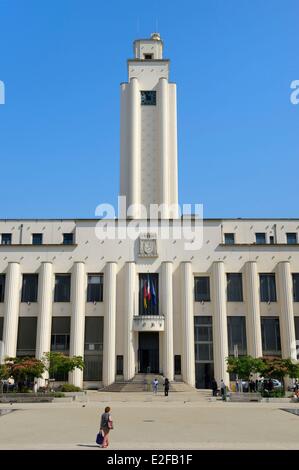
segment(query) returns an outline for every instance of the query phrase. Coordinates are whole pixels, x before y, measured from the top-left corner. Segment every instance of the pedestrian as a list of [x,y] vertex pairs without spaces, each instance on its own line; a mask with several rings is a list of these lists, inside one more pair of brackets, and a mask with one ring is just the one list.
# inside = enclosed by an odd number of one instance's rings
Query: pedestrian
[[226,386],[223,380],[224,379],[221,379],[221,383],[220,387],[222,400],[225,401],[226,399]]
[[107,405],[104,412],[101,416],[100,431],[102,431],[104,435],[103,443],[102,443],[101,447],[103,448],[107,448],[109,444],[109,433],[112,428],[113,430],[113,423],[110,412],[111,408]]
[[35,381],[33,386],[33,390],[36,395],[38,390],[38,385],[37,381]]
[[158,385],[159,383],[157,378],[155,378],[152,383],[153,389],[153,393],[156,394],[157,394],[158,390]]
[[211,382],[212,394],[213,397],[216,397],[217,396],[218,386],[217,382],[214,377]]
[[169,385],[170,387],[169,380],[168,378],[165,378],[164,385],[164,395],[167,396],[168,396],[169,390]]

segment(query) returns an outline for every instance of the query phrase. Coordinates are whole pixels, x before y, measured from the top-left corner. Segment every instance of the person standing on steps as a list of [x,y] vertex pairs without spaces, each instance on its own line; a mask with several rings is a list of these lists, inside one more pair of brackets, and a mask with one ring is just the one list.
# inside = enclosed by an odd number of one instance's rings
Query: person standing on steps
[[165,378],[164,385],[164,395],[167,396],[168,396],[170,384],[169,383],[169,379],[167,378]]
[[102,431],[104,435],[104,439],[102,444],[101,447],[106,449],[109,445],[109,433],[112,428],[113,430],[113,423],[110,412],[111,408],[107,405],[104,412],[101,416],[100,432],[101,431]]

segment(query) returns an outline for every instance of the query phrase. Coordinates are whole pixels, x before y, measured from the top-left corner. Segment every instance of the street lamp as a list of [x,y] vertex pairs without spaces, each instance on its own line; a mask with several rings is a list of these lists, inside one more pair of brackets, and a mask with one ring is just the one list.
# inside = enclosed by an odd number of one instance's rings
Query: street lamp
[[[241,393],[242,391],[242,379],[240,384],[239,382],[238,375],[238,374],[236,374],[236,384],[238,385],[238,389]],[[238,344],[234,344],[234,357],[237,358],[238,358]]]

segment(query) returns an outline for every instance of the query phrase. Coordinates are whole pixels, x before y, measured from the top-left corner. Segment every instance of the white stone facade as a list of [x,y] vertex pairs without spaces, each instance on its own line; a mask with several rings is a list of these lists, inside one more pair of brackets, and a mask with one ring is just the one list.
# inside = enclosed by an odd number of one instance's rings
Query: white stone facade
[[[2,335],[5,354],[11,356],[29,351],[40,358],[51,348],[57,350],[63,346],[67,353],[91,358],[92,367],[85,378],[83,372],[77,370],[70,374],[69,381],[77,385],[108,385],[119,379],[129,380],[150,362],[157,361],[153,372],[160,372],[172,380],[182,380],[193,386],[208,386],[207,374],[214,375],[219,384],[221,378],[228,382],[225,359],[231,352],[227,318],[243,317],[246,333],[242,340],[247,353],[257,357],[264,355],[267,340],[261,319],[275,319],[281,344],[278,354],[296,359],[296,322],[299,331],[299,299],[296,293],[295,274],[299,273],[299,249],[294,234],[299,235],[299,220],[285,219],[208,219],[203,222],[203,247],[187,251],[183,240],[163,239],[159,236],[160,221],[151,227],[152,240],[121,238],[100,240],[96,235],[97,219],[75,220],[0,220],[0,277],[2,284],[0,288],[0,340]],[[126,195],[129,203],[142,203],[147,207],[152,203],[174,204],[178,202],[175,85],[168,82],[169,62],[162,57],[162,43],[157,35],[150,39],[134,41],[135,59],[129,61],[129,82],[121,85],[121,194]],[[143,315],[140,276],[156,275],[155,293],[151,291],[152,303],[155,297],[155,315]],[[70,274],[69,297],[60,302],[55,297],[55,280],[57,275]],[[242,295],[237,301],[228,299],[227,274],[240,273]],[[37,294],[33,301],[25,301],[23,289],[24,277],[29,274],[37,274]],[[100,300],[92,301],[89,295],[88,278],[103,275],[103,294]],[[275,297],[272,284],[269,301],[262,299],[260,277],[263,273],[275,275]],[[205,300],[197,301],[195,294],[195,281],[197,277],[209,277],[209,295]],[[140,95],[141,90],[156,91],[156,105],[141,106]],[[29,318],[34,326],[34,338],[29,340],[30,332],[22,332],[22,318]],[[194,327],[201,319],[212,328],[205,339]],[[32,234],[42,234],[42,244],[32,244]],[[52,331],[55,321],[60,318],[65,320],[65,326]],[[63,234],[74,234],[70,244],[63,244]],[[146,343],[149,338],[156,342],[154,347],[146,346],[141,350],[141,342]],[[265,234],[265,243],[256,243],[256,234]],[[227,234],[234,234],[234,244],[225,243]],[[101,320],[86,327],[89,318]],[[10,244],[3,244],[7,238],[5,234],[11,234]],[[92,330],[95,323],[101,329],[101,333]],[[293,234],[291,245],[287,234]],[[131,217],[138,218],[138,209]],[[161,219],[169,216],[166,210]],[[115,221],[106,221],[111,227]]]

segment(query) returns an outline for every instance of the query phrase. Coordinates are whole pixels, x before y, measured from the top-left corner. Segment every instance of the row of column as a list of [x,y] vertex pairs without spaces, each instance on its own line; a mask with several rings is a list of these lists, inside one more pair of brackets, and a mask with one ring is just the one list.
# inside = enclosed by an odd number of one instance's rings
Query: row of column
[[[214,375],[219,384],[222,378],[226,384],[230,383],[227,371],[226,357],[228,357],[227,310],[226,293],[226,275],[223,261],[213,262],[212,271],[213,326]],[[182,263],[181,284],[183,335],[183,355],[182,370],[183,380],[191,385],[195,384],[195,373],[194,368],[195,360],[194,355],[193,290],[193,276],[191,262]],[[280,322],[282,357],[297,360],[292,291],[292,280],[289,262],[279,262],[278,267],[278,279],[280,306]],[[245,270],[245,278],[247,301],[246,329],[247,333],[247,348],[248,354],[254,357],[262,357],[262,343],[260,313],[259,280],[257,262],[251,261],[246,263]]]
[[[104,342],[103,365],[103,381],[105,385],[114,381],[115,375],[115,326],[116,304],[116,263],[112,262],[106,264],[104,295]],[[6,289],[4,313],[3,339],[4,345],[4,356],[16,357],[21,276],[19,263],[13,262],[8,265],[6,284]],[[71,293],[71,309],[70,356],[84,356],[85,305],[85,262],[76,262],[73,267]],[[51,262],[44,262],[41,266],[39,293],[39,303],[40,307],[37,326],[37,334],[36,357],[41,359],[45,352],[50,352],[52,311],[52,288],[53,270]],[[83,378],[83,371],[76,369],[70,374],[69,382],[82,388]],[[39,381],[39,385],[43,384],[46,374]]]
[[[226,299],[225,288],[226,284],[224,262],[213,262],[212,273],[213,324],[214,365],[215,377],[218,382],[222,379],[228,383],[225,359],[228,355]],[[194,303],[193,290],[194,282],[191,262],[182,262],[181,267],[181,279],[182,359],[182,375],[184,382],[195,386],[194,318]],[[108,385],[114,382],[116,369],[116,286],[117,264],[113,262],[108,262],[105,269],[104,296],[104,340],[103,363],[103,384]],[[290,262],[279,262],[278,267],[278,279],[280,306],[280,319],[282,356],[296,360],[296,347]],[[16,356],[21,274],[19,263],[13,262],[8,264],[3,335],[4,347],[4,356]],[[246,330],[247,328],[248,354],[257,357],[262,356],[259,290],[259,280],[256,262],[247,262],[245,268],[245,277],[247,300]],[[70,355],[84,356],[85,286],[85,263],[76,261],[73,268],[71,297],[72,313],[71,318]],[[162,270],[161,309],[165,318],[163,349],[163,374],[173,381],[174,371],[173,324],[173,266],[171,262],[162,262]],[[124,314],[125,323],[124,332],[124,380],[130,380],[135,374],[135,358],[133,321],[136,292],[136,267],[134,261],[125,264],[125,291]],[[41,358],[45,352],[50,351],[52,304],[52,280],[53,276],[52,263],[44,262],[41,267],[39,298],[40,309],[37,328],[37,357]],[[77,369],[70,374],[70,382],[78,386],[82,386],[83,372]]]

